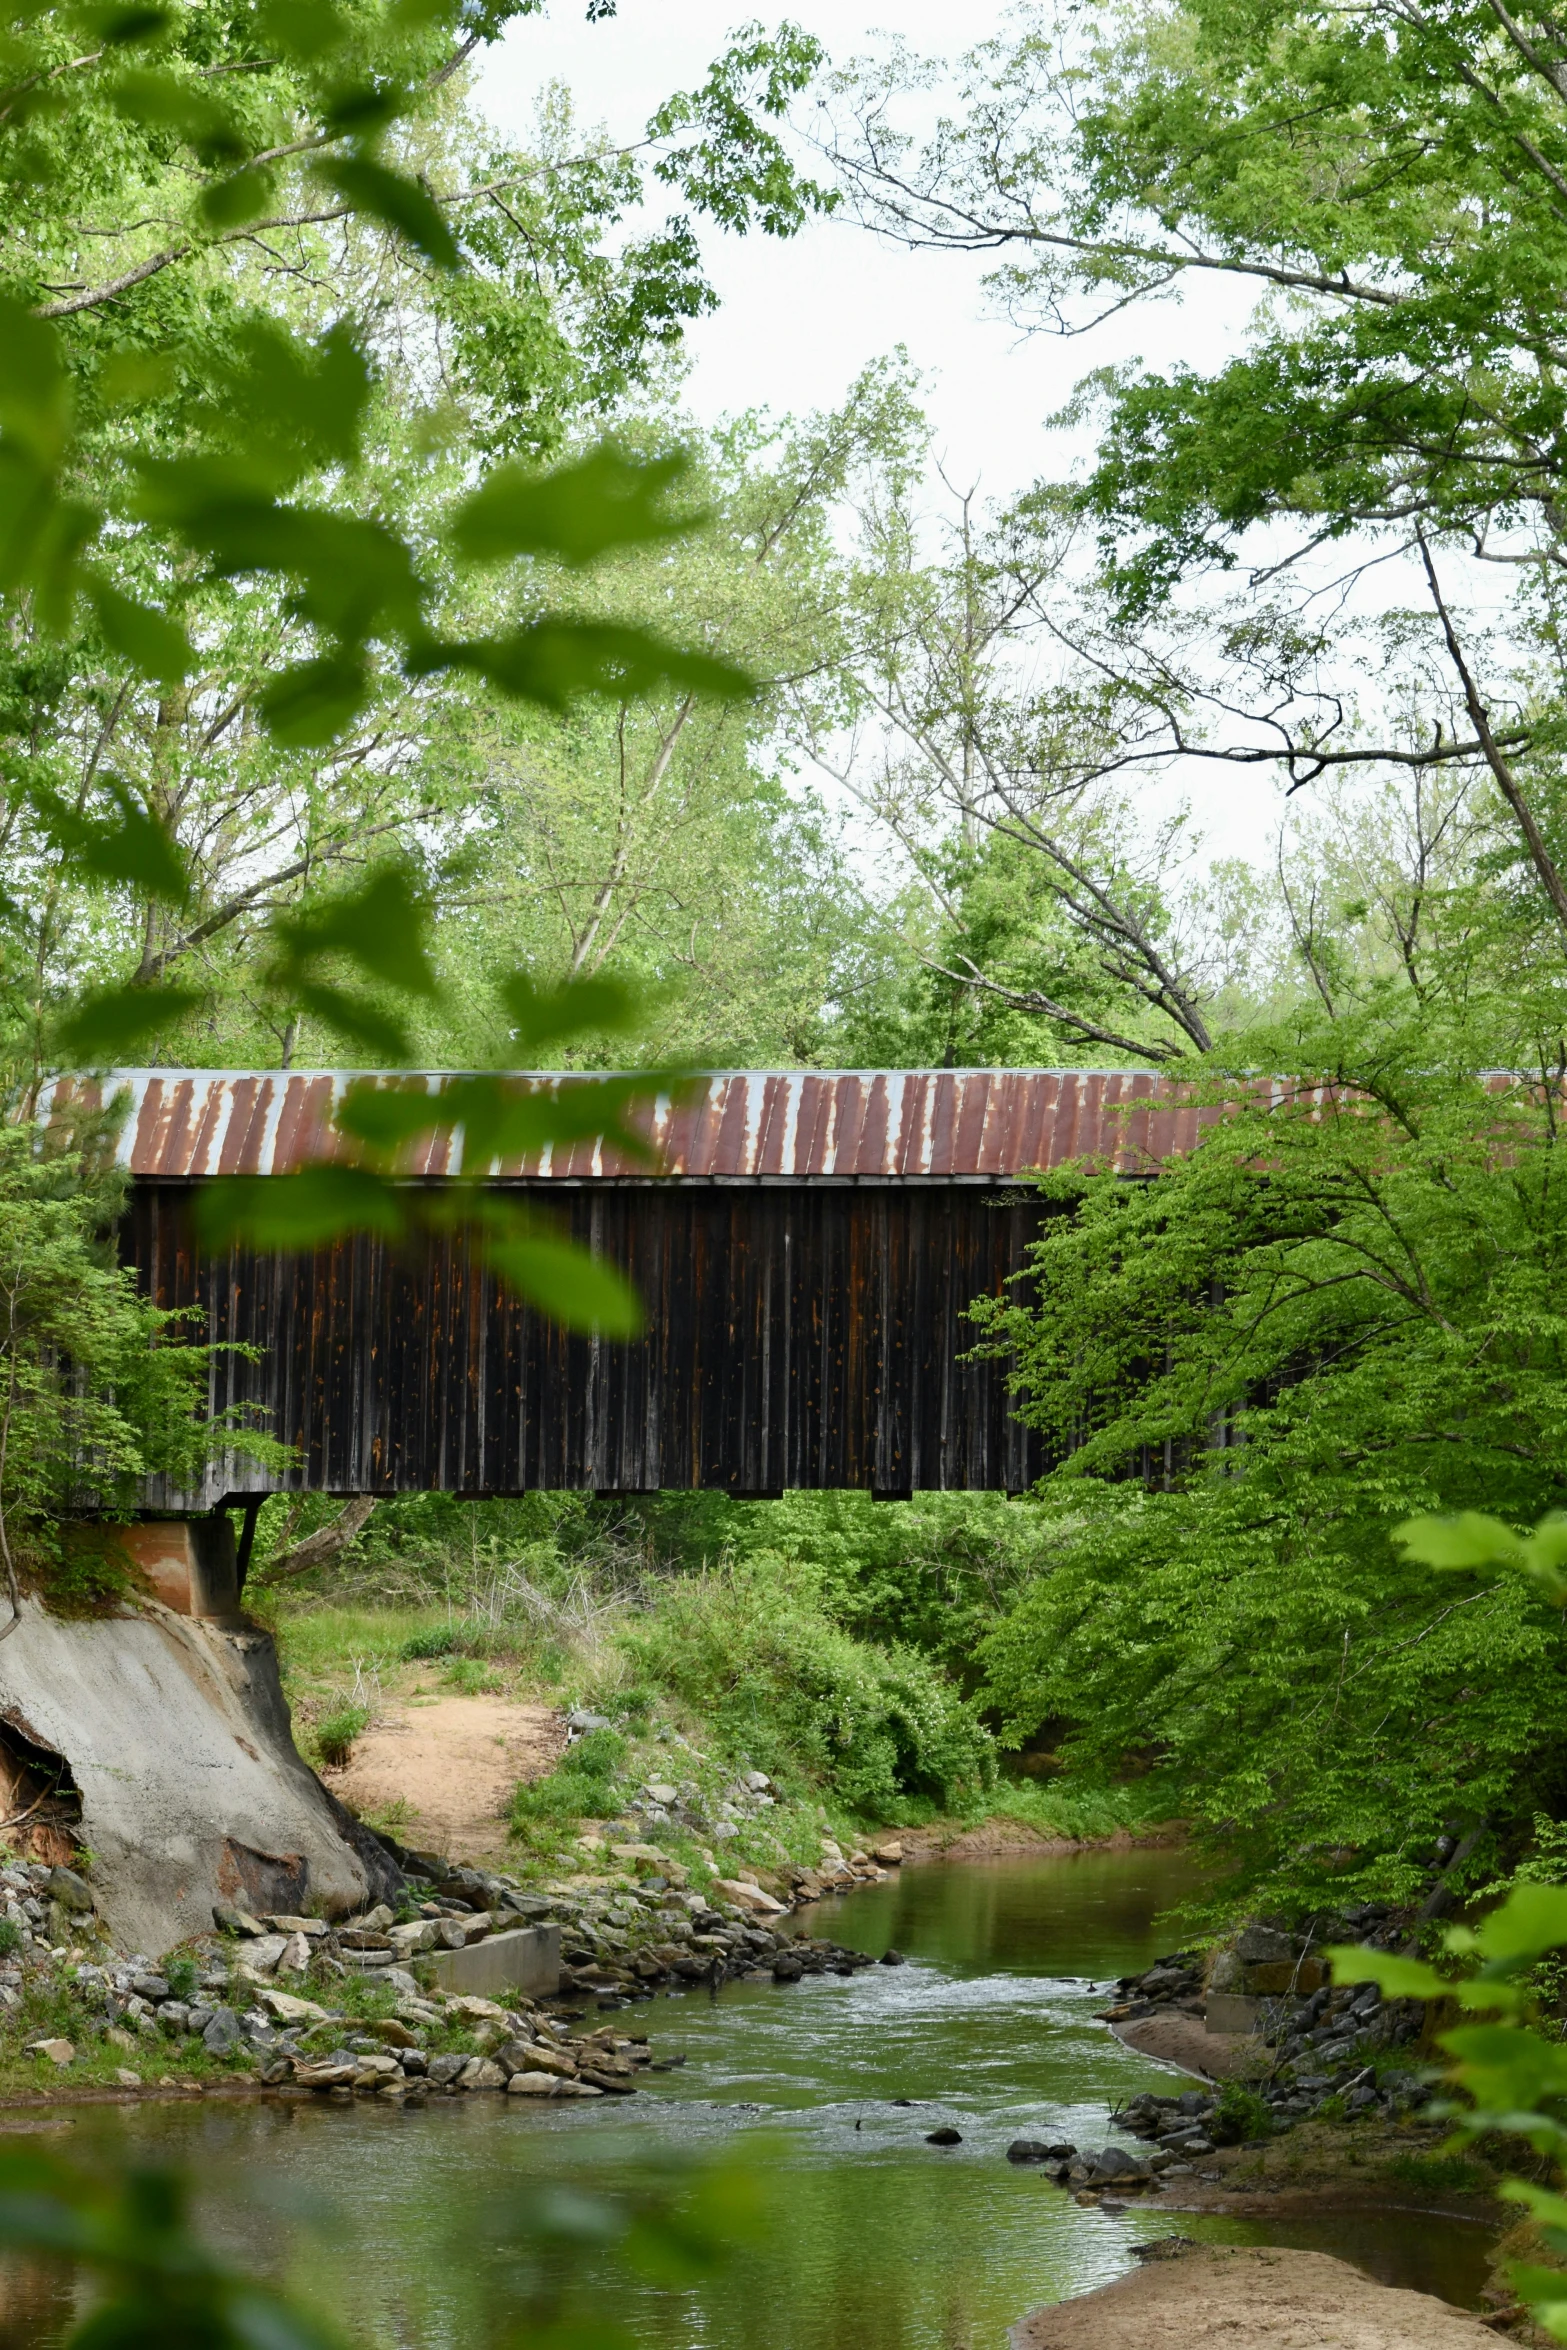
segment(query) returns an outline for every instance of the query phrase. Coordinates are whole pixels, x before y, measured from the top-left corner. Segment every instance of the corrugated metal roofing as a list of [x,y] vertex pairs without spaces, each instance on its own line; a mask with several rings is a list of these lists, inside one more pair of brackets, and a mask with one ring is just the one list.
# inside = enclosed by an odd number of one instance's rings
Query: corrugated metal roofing
[[[881,1072],[748,1071],[707,1073],[680,1097],[659,1096],[637,1119],[654,1149],[658,1175],[685,1180],[996,1181],[1085,1157],[1131,1172],[1188,1151],[1222,1111],[1193,1103],[1190,1087],[1154,1071],[1022,1070],[928,1070]],[[337,1071],[244,1072],[128,1068],[102,1080],[59,1078],[40,1104],[41,1116],[75,1098],[95,1102],[124,1090],[131,1097],[118,1157],[136,1178],[181,1180],[222,1175],[285,1173],[329,1148],[331,1111],[355,1073]],[[649,1168],[595,1142],[483,1169],[464,1166],[461,1129],[435,1134],[414,1155],[411,1172],[427,1176],[486,1173],[503,1180],[648,1178]],[[451,1075],[367,1073],[377,1082],[439,1093]],[[519,1086],[591,1086],[593,1077],[516,1074]]]

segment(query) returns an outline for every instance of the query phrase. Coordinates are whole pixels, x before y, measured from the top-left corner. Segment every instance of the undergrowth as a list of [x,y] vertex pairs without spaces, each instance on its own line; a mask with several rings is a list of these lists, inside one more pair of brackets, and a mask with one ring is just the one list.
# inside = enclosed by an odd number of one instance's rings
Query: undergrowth
[[[384,1701],[485,1693],[598,1711],[630,1742],[680,1735],[711,1764],[715,1788],[745,1769],[765,1770],[778,1788],[778,1807],[726,1852],[757,1867],[817,1858],[824,1826],[853,1841],[868,1828],[997,1815],[1051,1837],[1098,1839],[1146,1822],[1145,1790],[1003,1775],[963,1664],[980,1614],[1004,1604],[1034,1562],[1041,1536],[1026,1507],[995,1496],[936,1496],[891,1506],[856,1495],[792,1495],[777,1503],[735,1504],[720,1496],[657,1496],[630,1506],[581,1495],[539,1495],[515,1502],[464,1504],[445,1496],[409,1496],[382,1505],[348,1555],[326,1572],[268,1587],[264,1560],[252,1584],[257,1609],[277,1631],[300,1743],[311,1759],[338,1759]],[[557,1851],[573,1822],[610,1817],[629,1796],[583,1765],[584,1740],[549,1780],[520,1797],[514,1818],[522,1862]],[[330,1516],[330,1505],[268,1502],[257,1555]],[[680,1776],[692,1768],[649,1750],[643,1777]]]

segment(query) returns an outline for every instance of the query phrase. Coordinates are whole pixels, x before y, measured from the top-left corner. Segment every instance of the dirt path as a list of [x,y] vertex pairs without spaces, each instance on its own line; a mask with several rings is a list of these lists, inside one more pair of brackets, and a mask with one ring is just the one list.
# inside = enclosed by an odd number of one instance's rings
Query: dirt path
[[1192,2247],[1179,2258],[1156,2260],[1105,2288],[1033,2313],[1011,2331],[1013,2350],[1235,2350],[1477,2350],[1499,2338],[1477,2318],[1429,2295],[1378,2285],[1349,2264],[1324,2254],[1259,2248]]
[[395,1833],[405,1842],[459,1860],[497,1860],[506,1852],[505,1812],[517,1783],[541,1777],[554,1765],[567,1744],[563,1717],[552,1708],[494,1697],[453,1695],[391,1703],[357,1740],[347,1766],[322,1774],[329,1788],[358,1814],[376,1819],[400,1805]]

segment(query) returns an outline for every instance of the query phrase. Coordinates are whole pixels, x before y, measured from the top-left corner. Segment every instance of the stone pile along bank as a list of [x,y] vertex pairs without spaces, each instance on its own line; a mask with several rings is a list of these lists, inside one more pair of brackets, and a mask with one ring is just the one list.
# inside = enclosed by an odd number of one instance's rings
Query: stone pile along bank
[[[219,1903],[212,1930],[158,1961],[112,1951],[85,1875],[26,1861],[0,1867],[0,1893],[13,1947],[0,1961],[0,2007],[17,2023],[42,1997],[67,2002],[73,2021],[24,2044],[44,2076],[63,2087],[81,2053],[101,2042],[124,2058],[116,2079],[127,2091],[143,2085],[137,2063],[179,2063],[182,2049],[262,2087],[405,2099],[477,2091],[548,2097],[630,2094],[642,2069],[659,2069],[645,2038],[610,2025],[579,2031],[587,2006],[616,2011],[664,1986],[717,1986],[737,1978],[788,1983],[825,1971],[849,1977],[874,1963],[868,1954],[778,1930],[789,1903],[742,1877],[704,1895],[663,1880],[525,1891],[506,1877],[397,1849],[407,1888],[397,1911],[384,1904],[343,1922],[296,1915],[255,1916]],[[559,1985],[490,1996],[442,1986],[438,1974],[457,1955],[536,1940],[539,1926],[559,1933]],[[345,2012],[343,1986],[358,1980],[381,1987],[374,2017]]]
[[[1118,2003],[1100,2013],[1136,2046],[1136,2026],[1165,2015],[1185,2016],[1227,2045],[1238,2030],[1251,2033],[1256,2047],[1250,2084],[1275,2135],[1311,2119],[1403,2119],[1422,2110],[1432,2092],[1415,2050],[1426,2020],[1420,2000],[1384,2000],[1373,1983],[1331,1985],[1317,1951],[1325,1940],[1381,1942],[1399,1938],[1404,1924],[1386,1905],[1369,1905],[1304,1935],[1257,1922],[1246,1926],[1231,1945],[1213,1955],[1181,1950],[1164,1956],[1142,1974],[1117,1980]],[[1155,2145],[1143,2176],[1240,2139],[1245,2108],[1203,2091],[1189,2091],[1176,2098],[1143,2097],[1112,2113],[1112,2123]]]

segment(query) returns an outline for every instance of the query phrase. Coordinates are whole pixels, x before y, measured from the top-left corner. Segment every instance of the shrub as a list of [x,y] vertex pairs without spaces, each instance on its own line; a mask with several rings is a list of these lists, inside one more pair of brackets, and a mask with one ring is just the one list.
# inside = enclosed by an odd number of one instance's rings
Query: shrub
[[13,1919],[0,1919],[0,1957],[10,1957],[21,1949],[21,1931]]
[[1214,2129],[1221,2143],[1232,2144],[1257,2140],[1273,2135],[1273,2118],[1265,2100],[1252,2086],[1233,2078],[1223,2085],[1214,2118]]
[[929,1659],[904,1645],[881,1649],[857,1640],[832,1621],[822,1605],[818,1572],[798,1559],[763,1553],[663,1589],[656,1609],[622,1636],[640,1674],[678,1699],[706,1724],[710,1735],[779,1779],[818,1786],[864,1817],[891,1818],[914,1802],[962,1808],[995,1782],[993,1743],[962,1696]]
[[444,1658],[457,1654],[459,1646],[458,1635],[449,1627],[417,1634],[403,1643],[397,1653],[402,1661],[424,1661]]
[[504,1685],[494,1671],[482,1659],[460,1654],[450,1660],[444,1676],[448,1684],[463,1693],[471,1695],[499,1689]]
[[181,1957],[166,1961],[162,1970],[174,1996],[179,1999],[189,2001],[197,1989],[198,1970],[194,1960],[189,1957]]
[[315,1727],[315,1742],[323,1764],[339,1768],[348,1761],[354,1742],[367,1726],[371,1718],[370,1709],[364,1705],[349,1704],[339,1708],[319,1721]]
[[552,1773],[533,1784],[519,1787],[514,1798],[511,1817],[514,1830],[522,1835],[542,1826],[561,1827],[586,1817],[605,1817],[615,1809],[615,1779],[629,1752],[626,1741],[612,1730],[591,1731],[572,1746]]

